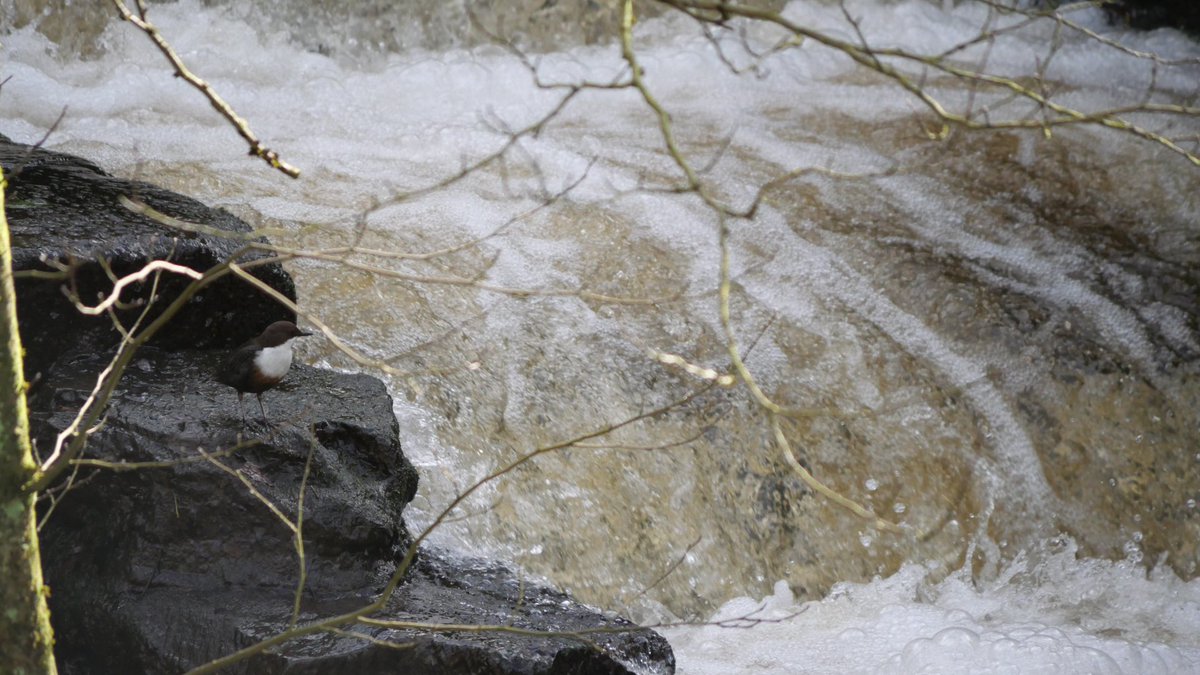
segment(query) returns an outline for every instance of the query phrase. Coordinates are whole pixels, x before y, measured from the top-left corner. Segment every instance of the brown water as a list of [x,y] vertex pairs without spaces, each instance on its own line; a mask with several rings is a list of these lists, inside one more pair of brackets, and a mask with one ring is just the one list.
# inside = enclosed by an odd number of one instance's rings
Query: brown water
[[[465,507],[471,518],[452,524],[453,540],[503,552],[527,568],[603,606],[666,607],[677,615],[704,616],[731,594],[761,595],[780,577],[803,595],[818,596],[838,581],[889,573],[908,560],[956,570],[971,543],[982,573],[1039,539],[1069,532],[1090,556],[1160,558],[1187,578],[1196,572],[1196,486],[1200,484],[1196,373],[1200,249],[1186,194],[1153,197],[1100,171],[1080,171],[1092,158],[1081,139],[1061,140],[1068,152],[1041,152],[1043,140],[1018,134],[964,135],[942,144],[913,139],[911,120],[875,128],[870,148],[901,163],[896,177],[850,181],[818,180],[779,191],[760,220],[734,223],[734,321],[757,380],[777,403],[809,412],[783,426],[804,464],[830,486],[907,529],[900,534],[885,533],[807,489],[782,458],[765,416],[741,387],[712,389],[677,409],[576,449],[546,455],[512,472]],[[432,446],[418,508],[431,514],[476,477],[521,455],[650,411],[698,390],[706,381],[654,361],[645,350],[679,354],[692,364],[728,370],[724,341],[716,322],[716,238],[705,210],[680,199],[680,226],[708,233],[707,248],[672,247],[671,240],[646,234],[625,204],[561,204],[457,259],[423,269],[446,274],[485,266],[492,252],[551,250],[550,273],[592,291],[636,298],[664,297],[685,290],[692,298],[649,306],[556,298],[510,298],[468,289],[402,283],[296,265],[302,296],[330,325],[363,345],[401,344],[393,364],[415,375],[391,380],[409,424],[419,418]],[[1165,158],[1130,147],[1132,163],[1156,168]],[[419,250],[428,238],[401,232],[399,249]],[[306,357],[354,367],[328,347]],[[317,298],[357,298],[334,307]]]

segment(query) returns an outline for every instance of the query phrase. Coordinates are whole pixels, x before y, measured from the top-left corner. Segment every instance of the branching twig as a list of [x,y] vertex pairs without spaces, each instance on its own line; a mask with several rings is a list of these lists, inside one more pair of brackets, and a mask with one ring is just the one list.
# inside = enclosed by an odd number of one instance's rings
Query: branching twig
[[[420,545],[437,528],[447,521],[451,513],[473,494],[486,485],[543,455],[568,449],[579,443],[603,436],[641,421],[662,415],[693,400],[709,389],[710,384],[668,404],[562,442],[538,448],[523,455],[479,479],[458,494],[412,542],[385,587],[374,601],[355,610],[307,624],[294,627],[191,670],[187,675],[201,675],[214,672],[262,652],[272,647],[300,637],[357,622],[383,609],[391,598],[410,569]],[[636,625],[622,631],[641,630]]]
[[[1085,112],[1052,100],[1036,90],[1011,77],[991,74],[959,66],[938,55],[922,55],[903,49],[874,47],[856,44],[791,21],[778,12],[754,6],[720,0],[658,0],[662,3],[704,22],[707,11],[773,24],[790,32],[797,41],[811,40],[844,54],[859,64],[890,79],[921,101],[945,125],[938,137],[944,136],[952,125],[974,130],[992,129],[1030,129],[1047,131],[1053,127],[1068,125],[1095,125],[1123,132],[1163,146],[1182,156],[1194,165],[1200,166],[1200,156],[1187,150],[1166,136],[1124,119],[1121,115],[1131,112],[1167,113],[1194,116],[1200,112],[1187,106],[1163,104],[1149,104],[1118,109]],[[1017,119],[978,121],[966,115],[953,112],[923,85],[884,59],[912,63],[950,75],[965,82],[977,81],[1001,91],[1008,91],[1052,112],[1053,116],[1037,119]],[[694,175],[685,169],[689,184],[695,186]],[[727,209],[711,204],[720,211],[729,214]],[[669,152],[674,143],[666,142]],[[651,105],[657,111],[661,106]]]
[[295,535],[298,531],[298,527],[295,521],[288,517],[280,508],[258,489],[245,473],[239,469],[235,469],[222,462],[212,454],[207,452],[202,448],[197,448],[197,452],[212,465],[224,472],[238,479],[257,500],[266,506],[277,519],[281,522]]
[[686,548],[684,552],[673,561],[661,575],[644,588],[638,595],[642,597],[675,572],[691,553],[691,551],[704,539],[702,534]]
[[72,465],[84,467],[90,467],[118,472],[153,469],[172,469],[184,465],[202,462],[210,462],[214,459],[223,458],[244,449],[258,445],[262,442],[256,438],[241,441],[229,447],[205,454],[171,460],[157,461],[125,462],[115,462],[104,460],[88,458],[83,458],[71,460]]
[[787,411],[764,393],[743,361],[733,327],[730,310],[731,286],[729,272],[728,226],[722,218],[719,224],[719,242],[721,258],[719,291],[721,324],[725,334],[727,350],[734,368],[750,392],[754,401],[765,410],[776,442],[787,463],[810,488],[859,516],[870,521],[878,528],[895,532],[902,531],[897,525],[885,520],[816,479],[797,459],[780,426],[779,417]]
[[295,591],[292,615],[288,624],[288,629],[295,628],[299,619],[301,608],[301,602],[307,579],[307,565],[303,538],[304,504],[308,481],[310,474],[312,458],[319,444],[314,431],[310,438],[310,448],[306,459],[297,499],[294,536],[294,542],[299,568],[299,576]]
[[85,315],[94,316],[103,313],[119,301],[120,295],[123,289],[130,284],[142,281],[148,276],[162,270],[182,275],[198,281],[204,274],[191,268],[164,260],[152,260],[137,271],[119,279],[114,284],[112,291],[105,300],[94,306],[86,306],[79,300],[75,300],[76,310]]
[[208,83],[191,72],[155,25],[148,21],[145,0],[136,0],[138,10],[136,14],[131,11],[124,0],[113,0],[121,18],[129,22],[145,33],[151,39],[172,65],[176,74],[201,92],[215,109],[235,128],[237,132],[249,145],[249,154],[261,158],[274,168],[293,178],[299,177],[300,170],[281,159],[277,152],[266,147],[251,131],[247,121],[238,115],[229,104],[224,101]]
[[[37,492],[52,484],[62,472],[71,465],[70,461],[77,458],[85,445],[89,434],[96,429],[102,420],[103,414],[122,374],[131,361],[137,350],[155,335],[199,292],[215,281],[230,273],[229,263],[215,266],[184,288],[147,327],[136,334],[123,337],[110,363],[98,376],[92,391],[68,428],[59,434],[53,452],[40,465],[24,489],[29,492]],[[263,259],[244,264],[241,268],[266,264],[270,259]],[[231,259],[236,259],[243,251],[238,251]]]

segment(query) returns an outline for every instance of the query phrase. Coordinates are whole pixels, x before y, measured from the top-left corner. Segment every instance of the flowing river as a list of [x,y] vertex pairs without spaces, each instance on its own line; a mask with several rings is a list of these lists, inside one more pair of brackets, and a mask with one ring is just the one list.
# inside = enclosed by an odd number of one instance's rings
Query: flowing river
[[[414,532],[426,527],[466,487],[527,453],[547,450],[472,494],[431,537],[438,547],[505,560],[591,604],[649,623],[751,621],[665,629],[684,673],[1023,672],[1200,673],[1200,168],[1182,154],[1197,153],[1200,46],[1176,31],[1132,32],[1110,27],[1099,9],[1077,9],[1060,23],[997,11],[984,2],[775,3],[786,19],[845,43],[947,56],[958,67],[984,70],[1075,110],[1192,105],[1192,114],[1126,113],[1141,135],[1092,124],[945,132],[920,98],[816,38],[781,46],[782,31],[751,22],[705,33],[679,13],[639,17],[632,44],[649,90],[671,116],[674,139],[711,200],[754,215],[722,218],[685,184],[646,99],[630,87],[616,32],[621,13],[607,3],[484,3],[472,19],[459,3],[153,3],[148,14],[189,66],[223,95],[265,143],[303,171],[295,181],[246,156],[246,144],[196,91],[178,79],[154,44],[106,5],[0,1],[0,134],[54,149],[86,156],[114,174],[151,181],[233,211],[281,245],[318,253],[290,262],[307,320],[323,322],[374,368],[352,359],[328,341],[309,340],[300,356],[310,363],[377,373],[389,383],[405,449],[422,473],[420,492],[406,513]],[[896,58],[913,86],[981,122],[1050,119],[1051,108]],[[728,263],[728,325],[761,398],[736,377],[721,309],[722,262]],[[801,470],[874,515],[866,518],[813,489]],[[484,31],[518,35],[515,49],[495,43]]]

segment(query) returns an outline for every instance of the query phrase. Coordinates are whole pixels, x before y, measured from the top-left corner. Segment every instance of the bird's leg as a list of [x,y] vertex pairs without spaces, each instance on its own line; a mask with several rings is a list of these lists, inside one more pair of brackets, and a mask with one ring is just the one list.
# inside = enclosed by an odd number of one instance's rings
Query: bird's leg
[[262,398],[261,393],[257,393],[256,395],[258,399],[264,422],[267,428],[272,441],[275,442],[274,432],[274,428],[268,419],[265,410]]
[[265,409],[262,398],[261,393],[257,393],[256,396],[260,405],[260,410],[262,413],[263,419],[267,426],[271,426],[266,414]]
[[246,426],[246,420],[244,411],[243,400],[243,392],[237,391],[239,412],[242,414],[241,415],[243,423],[243,427]]

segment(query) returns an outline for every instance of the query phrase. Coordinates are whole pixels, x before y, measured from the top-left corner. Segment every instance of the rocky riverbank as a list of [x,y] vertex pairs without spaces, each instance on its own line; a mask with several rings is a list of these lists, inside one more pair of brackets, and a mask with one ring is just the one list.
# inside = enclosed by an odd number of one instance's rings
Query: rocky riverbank
[[[211,372],[226,350],[291,313],[244,282],[228,277],[200,292],[134,360],[115,391],[103,425],[90,437],[84,464],[44,500],[43,556],[63,673],[181,672],[280,632],[292,621],[300,567],[291,526],[303,526],[305,580],[297,617],[300,625],[353,610],[376,598],[412,543],[402,512],[415,493],[419,477],[401,449],[390,397],[381,381],[296,365],[280,387],[265,395],[275,426],[270,430],[252,414],[244,427],[233,391],[211,379]],[[203,272],[239,252],[243,239],[181,233],[123,209],[116,196],[133,196],[172,216],[243,234],[251,229],[233,216],[152,186],[113,178],[86,160],[10,143],[0,136],[0,160],[9,179],[8,210],[16,269],[66,273],[18,277],[19,309],[36,446],[44,455],[87,397],[121,337],[109,316],[83,317],[61,288],[90,303],[118,277],[160,258]],[[501,565],[457,559],[452,553],[424,550],[379,618],[427,627],[344,626],[357,634],[322,632],[286,643],[229,669],[249,673],[581,673],[674,672],[674,656],[661,636],[582,606],[559,592],[525,583]],[[129,322],[154,288],[157,312],[189,283],[186,277],[164,275],[156,290],[149,281],[128,288],[118,314]],[[278,263],[255,266],[255,276],[290,298],[296,298],[291,279]],[[506,626],[508,631],[440,630],[434,624]],[[536,632],[588,632],[587,640]]]

